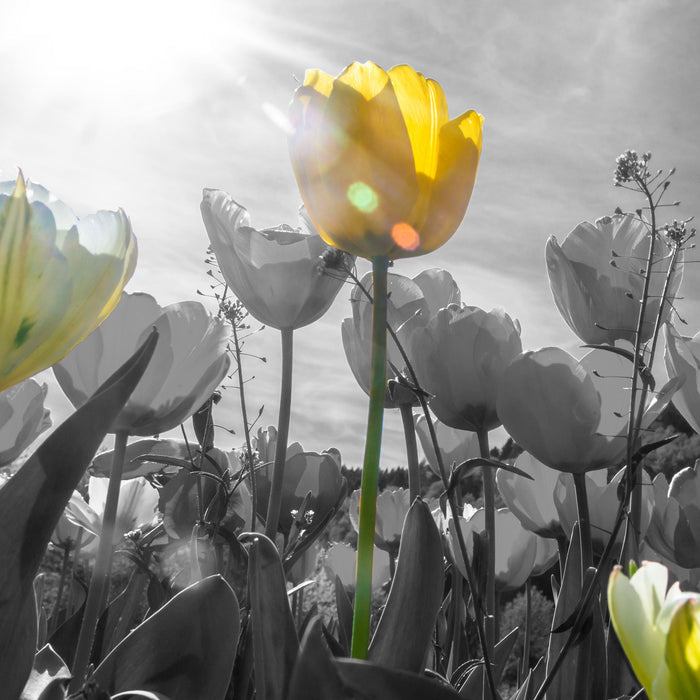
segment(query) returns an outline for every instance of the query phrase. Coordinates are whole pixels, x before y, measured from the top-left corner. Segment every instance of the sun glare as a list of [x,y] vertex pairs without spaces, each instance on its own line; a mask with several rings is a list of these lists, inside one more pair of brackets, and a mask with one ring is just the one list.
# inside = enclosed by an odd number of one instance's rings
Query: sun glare
[[72,0],[60,3],[42,0],[35,3],[16,3],[3,13],[3,23],[12,29],[3,40],[3,50],[11,50],[20,58],[13,67],[12,80],[29,92],[34,85],[35,101],[42,100],[43,106],[75,104],[77,114],[124,119],[148,117],[173,109],[193,99],[201,89],[234,70],[245,70],[246,51],[259,43],[253,13],[248,14],[243,3],[205,0],[199,4],[160,0],[122,0],[118,3],[103,3],[90,0]]

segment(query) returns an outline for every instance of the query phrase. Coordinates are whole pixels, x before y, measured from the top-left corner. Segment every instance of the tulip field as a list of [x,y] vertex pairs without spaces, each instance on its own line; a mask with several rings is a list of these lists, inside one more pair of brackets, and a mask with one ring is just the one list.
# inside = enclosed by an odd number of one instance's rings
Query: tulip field
[[[163,306],[149,293],[123,291],[138,265],[137,240],[125,211],[101,211],[79,218],[46,188],[20,174],[0,188],[0,700],[366,700],[690,700],[700,697],[700,475],[692,457],[669,473],[654,458],[680,441],[679,432],[654,430],[670,415],[680,415],[689,432],[700,433],[700,339],[675,310],[685,275],[691,275],[695,228],[671,215],[674,169],[652,170],[650,154],[627,150],[610,165],[615,185],[634,193],[635,211],[597,212],[543,250],[555,317],[557,312],[586,349],[579,360],[560,347],[524,348],[520,322],[502,309],[470,307],[450,271],[429,265],[412,278],[401,274],[397,260],[427,255],[444,245],[462,223],[478,180],[484,117],[470,108],[455,117],[440,84],[403,64],[387,70],[370,62],[351,64],[336,76],[311,68],[290,98],[288,145],[301,200],[300,227],[254,228],[249,211],[224,190],[205,188],[201,203],[216,309],[190,299]],[[340,331],[349,373],[368,397],[361,480],[355,490],[338,449],[315,452],[290,439],[295,332],[323,317],[342,289],[350,297]],[[277,425],[262,428],[246,398],[249,356],[243,347],[252,322],[266,325],[282,344]],[[398,410],[405,437],[404,485],[379,488],[383,423],[386,410]],[[235,450],[221,447],[220,389],[226,381],[235,390],[244,426]],[[52,420],[45,405],[48,388],[31,377],[48,368],[74,410],[36,447]],[[511,440],[500,450],[489,434],[501,427]],[[357,274],[357,258],[371,262],[371,273]],[[99,449],[109,434],[114,448]]]

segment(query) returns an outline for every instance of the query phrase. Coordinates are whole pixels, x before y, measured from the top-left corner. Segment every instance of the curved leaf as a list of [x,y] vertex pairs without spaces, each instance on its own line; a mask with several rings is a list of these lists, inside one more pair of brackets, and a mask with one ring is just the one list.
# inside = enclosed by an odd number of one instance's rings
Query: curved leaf
[[36,653],[32,670],[29,678],[19,700],[62,700],[65,696],[65,689],[71,677],[70,671],[61,658],[48,643]]
[[345,697],[349,697],[345,693],[339,673],[333,663],[331,655],[327,646],[323,639],[322,626],[319,618],[315,618],[308,628],[302,641],[298,657],[294,667],[287,700],[340,700]]
[[36,611],[33,596],[33,581],[52,533],[70,497],[111,425],[145,371],[156,344],[158,335],[155,329],[131,358],[100,387],[93,397],[54,431],[0,491],[0,676],[6,697],[19,697],[31,671],[36,644]]
[[444,581],[441,537],[429,508],[425,502],[418,497],[411,506],[406,516],[401,536],[397,567],[386,604],[368,651],[368,660],[390,668],[419,672],[423,670],[435,623],[442,599]]
[[256,697],[260,700],[285,700],[299,648],[299,643],[287,595],[286,583],[281,561],[276,546],[266,537],[258,534],[253,541],[249,553],[248,581],[254,658]]
[[230,587],[218,574],[197,582],[180,592],[134,630],[108,655],[95,671],[91,679],[111,694],[129,691],[146,691],[163,694],[171,700],[223,700],[230,681],[240,630],[239,603]]
[[459,700],[459,695],[448,683],[430,679],[426,676],[388,668],[365,661],[354,659],[335,659],[334,663],[344,685],[347,698],[356,698],[362,700],[369,698],[380,698],[384,700]]

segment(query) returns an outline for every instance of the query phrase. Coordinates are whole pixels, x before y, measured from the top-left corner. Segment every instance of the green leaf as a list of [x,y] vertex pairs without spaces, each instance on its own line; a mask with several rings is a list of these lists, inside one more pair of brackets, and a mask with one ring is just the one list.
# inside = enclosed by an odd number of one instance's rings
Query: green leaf
[[316,618],[309,626],[303,638],[290,683],[290,689],[286,700],[334,700],[349,697],[346,693],[338,670],[333,663],[331,655],[323,637],[320,618]]
[[134,569],[125,588],[110,604],[105,612],[102,633],[101,647],[99,658],[103,658],[124,639],[134,626],[138,606],[141,601],[149,583],[149,574],[141,570]]
[[65,689],[71,677],[70,671],[61,658],[50,645],[46,645],[36,653],[32,670],[19,700],[63,700],[65,696]]
[[543,658],[540,658],[534,668],[530,669],[527,677],[524,682],[516,692],[509,700],[532,700],[536,691],[544,679],[544,669]]
[[334,663],[346,690],[346,695],[342,697],[362,699],[371,698],[381,698],[381,700],[459,700],[460,696],[456,692],[448,683],[422,675],[388,668],[357,659],[335,659]]
[[248,580],[254,659],[256,696],[257,700],[286,700],[288,689],[299,648],[299,643],[290,607],[288,602],[285,577],[277,548],[270,540],[262,535],[256,535],[250,548]]
[[36,646],[36,612],[33,593],[33,581],[52,533],[70,497],[111,425],[140,379],[152,355],[158,336],[155,329],[131,358],[101,386],[90,400],[57,428],[0,491],[0,590],[3,594],[0,603],[0,677],[3,681],[3,692],[6,697],[19,697],[31,670]]
[[[504,671],[507,662],[517,641],[519,629],[515,628],[498,642],[495,647],[492,661],[494,682],[498,686]],[[485,692],[484,697],[490,698],[490,694],[485,685],[484,670],[484,663],[482,658],[477,666],[471,669],[465,681],[459,687],[459,694],[461,698],[482,698],[482,692]]]
[[91,679],[111,694],[139,690],[162,694],[173,700],[224,700],[230,680],[240,631],[239,605],[235,595],[223,578],[215,575],[199,581],[180,592],[126,637],[99,665]]
[[335,576],[335,596],[338,619],[339,636],[340,642],[344,649],[346,655],[350,655],[350,649],[352,633],[352,629],[353,607],[346,590],[339,576]]
[[[562,626],[578,608],[581,596],[583,581],[583,573],[581,563],[581,542],[578,521],[572,529],[571,540],[564,569],[564,573],[552,623],[553,630]],[[554,698],[573,698],[575,694],[576,668],[577,654],[573,651],[564,659],[547,692],[547,696]],[[559,633],[551,632],[550,637],[547,658],[547,674],[559,655],[569,634],[569,630]]]
[[463,479],[476,469],[480,468],[501,469],[533,481],[533,477],[528,473],[511,464],[488,458],[477,457],[468,459],[457,466],[452,470],[448,484],[447,492],[451,493]]
[[423,671],[437,616],[441,604],[444,582],[442,545],[440,535],[430,510],[422,499],[417,498],[410,507],[405,519],[402,532],[396,570],[386,604],[368,651],[368,660],[386,667],[416,672]]

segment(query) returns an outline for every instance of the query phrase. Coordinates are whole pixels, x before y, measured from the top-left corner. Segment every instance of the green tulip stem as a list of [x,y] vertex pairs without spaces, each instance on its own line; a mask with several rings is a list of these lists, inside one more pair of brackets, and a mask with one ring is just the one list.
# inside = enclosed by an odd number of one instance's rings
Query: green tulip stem
[[585,575],[586,570],[593,565],[593,561],[591,531],[591,527],[587,494],[586,481],[585,473],[574,473],[573,475],[578,511],[578,518],[581,541],[581,555],[582,573]]
[[399,406],[402,420],[405,438],[407,454],[408,478],[410,497],[410,503],[413,503],[415,499],[421,495],[420,471],[418,458],[415,428],[413,416],[412,405],[408,403],[401,403]]
[[277,439],[270,491],[266,517],[265,534],[271,541],[275,542],[279,521],[281,506],[284,470],[285,466],[291,409],[293,350],[293,328],[285,328],[281,330],[282,352],[282,371],[280,401],[277,432]]
[[373,283],[372,335],[370,395],[366,441],[360,491],[358,548],[357,553],[356,581],[351,646],[351,657],[366,660],[369,645],[372,584],[373,554],[374,548],[379,462],[382,435],[384,403],[386,388],[386,352],[388,257],[375,255],[372,259]]
[[[482,467],[482,473],[485,515],[485,524],[488,537],[488,562],[486,578],[486,634],[489,650],[492,654],[496,641],[496,605],[495,572],[496,535],[495,526],[495,482],[493,469],[486,467]],[[477,435],[481,457],[489,460],[490,454],[488,431],[483,428],[477,431]]]
[[128,431],[121,430],[116,432],[112,467],[110,473],[97,555],[85,605],[85,610],[77,644],[72,672],[72,678],[69,690],[74,694],[84,685],[92,653],[96,629],[104,597],[108,590],[117,510],[128,436]]

